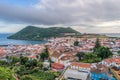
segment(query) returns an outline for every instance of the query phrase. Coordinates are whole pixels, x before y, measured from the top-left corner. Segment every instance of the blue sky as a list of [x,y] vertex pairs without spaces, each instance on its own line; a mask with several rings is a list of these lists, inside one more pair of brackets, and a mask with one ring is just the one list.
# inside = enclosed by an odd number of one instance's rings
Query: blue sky
[[38,1],[41,1],[39,0],[0,0],[0,3],[12,5],[22,6],[26,6],[31,5],[38,3]]
[[70,27],[83,33],[119,33],[120,31],[120,4],[119,6],[120,0],[0,0],[0,33],[14,33],[27,26],[27,25],[31,25],[41,27],[62,27]]

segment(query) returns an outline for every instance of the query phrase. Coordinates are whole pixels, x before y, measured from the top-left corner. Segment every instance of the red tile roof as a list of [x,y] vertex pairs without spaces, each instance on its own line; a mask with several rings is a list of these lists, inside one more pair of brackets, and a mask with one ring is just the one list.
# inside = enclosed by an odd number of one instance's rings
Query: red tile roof
[[63,69],[64,67],[64,65],[62,64],[56,63],[52,63],[52,68],[57,69]]
[[72,66],[76,66],[84,68],[90,68],[92,65],[88,63],[82,63],[76,62],[72,62],[71,64]]

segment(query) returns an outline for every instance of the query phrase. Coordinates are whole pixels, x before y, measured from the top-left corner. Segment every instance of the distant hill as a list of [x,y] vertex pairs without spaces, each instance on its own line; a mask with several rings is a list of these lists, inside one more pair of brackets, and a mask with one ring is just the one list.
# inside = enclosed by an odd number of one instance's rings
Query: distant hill
[[101,34],[88,34],[90,33],[86,34],[87,33],[83,34],[80,36],[78,37],[85,38],[110,38],[108,36]]
[[27,40],[43,40],[45,38],[58,37],[62,37],[67,35],[71,35],[80,34],[80,33],[76,31],[69,27],[68,28],[58,27],[43,28],[40,28],[32,26],[27,26],[27,27],[16,33],[8,37],[8,39],[12,39]]

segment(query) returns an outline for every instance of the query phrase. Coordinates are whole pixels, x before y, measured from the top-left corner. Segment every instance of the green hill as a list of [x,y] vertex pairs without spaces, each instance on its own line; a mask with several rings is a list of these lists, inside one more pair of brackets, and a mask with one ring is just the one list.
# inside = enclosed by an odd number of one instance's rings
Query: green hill
[[67,33],[67,35],[70,34],[70,35],[72,34],[76,34],[80,33],[76,31],[71,28],[67,27],[69,28],[57,27],[44,28],[40,28],[32,26],[27,26],[27,27],[16,33],[8,37],[8,39],[12,39],[27,40],[43,40],[45,38],[58,37],[62,37],[66,35]]

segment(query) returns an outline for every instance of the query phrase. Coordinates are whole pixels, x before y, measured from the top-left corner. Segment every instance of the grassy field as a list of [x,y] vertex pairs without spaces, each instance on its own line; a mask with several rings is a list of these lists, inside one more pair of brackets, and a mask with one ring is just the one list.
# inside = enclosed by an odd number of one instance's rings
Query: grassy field
[[55,76],[54,77],[53,73],[49,72],[38,71],[38,72],[28,75],[29,76],[34,80],[54,80]]

